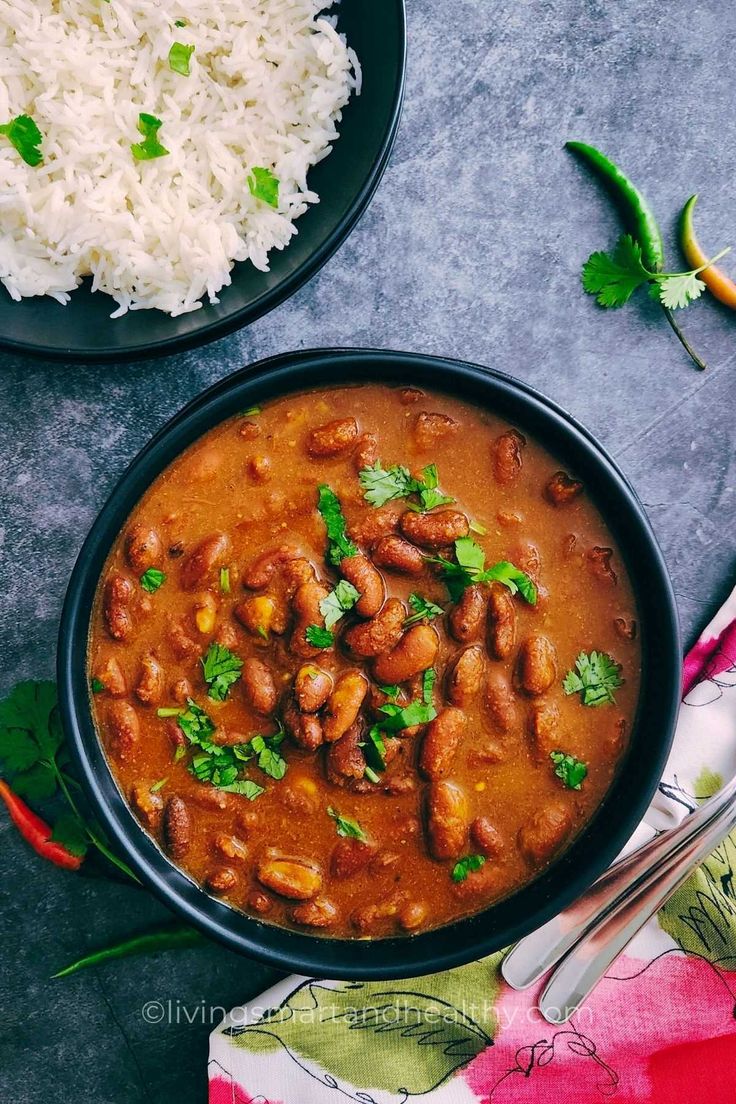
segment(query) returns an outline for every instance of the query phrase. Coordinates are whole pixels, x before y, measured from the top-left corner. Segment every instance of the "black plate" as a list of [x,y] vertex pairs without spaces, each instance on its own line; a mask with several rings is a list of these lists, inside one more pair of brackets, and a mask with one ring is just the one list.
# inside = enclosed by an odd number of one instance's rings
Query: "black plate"
[[[228,946],[284,970],[331,978],[385,978],[414,976],[456,966],[503,948],[539,926],[578,896],[610,863],[639,822],[657,786],[671,742],[679,703],[681,658],[674,596],[662,557],[639,500],[617,467],[592,437],[565,412],[525,385],[484,368],[436,358],[380,350],[305,351],[276,357],[235,373],[196,398],[161,430],[130,465],[98,517],[82,549],[70,582],[59,631],[58,678],[62,719],[78,767],[95,810],[115,846],[145,882],[178,914]],[[566,852],[528,886],[472,917],[417,936],[367,941],[329,939],[282,929],[246,916],[211,897],[175,867],[139,825],[118,792],[98,739],[90,712],[86,662],[89,622],[96,585],[112,544],[138,500],[163,469],[204,432],[244,408],[288,392],[361,380],[428,386],[489,408],[545,444],[566,467],[583,479],[615,536],[633,583],[639,609],[643,663],[641,695],[629,751],[609,793],[592,820]]]
[[71,300],[65,307],[48,298],[28,298],[16,304],[0,286],[0,348],[53,359],[103,361],[121,361],[167,354],[214,340],[255,320],[287,298],[314,275],[347,237],[374,194],[387,163],[398,126],[403,94],[406,47],[404,0],[344,0],[337,6],[338,28],[358,54],[364,76],[361,95],[353,98],[344,110],[339,137],[330,155],[309,172],[309,186],[320,194],[320,202],[296,221],[298,233],[286,249],[270,253],[270,273],[259,272],[248,261],[234,266],[231,286],[222,290],[219,303],[176,318],[155,310],[132,311],[113,321],[109,316],[117,306],[109,295],[89,292],[89,281],[72,293]]

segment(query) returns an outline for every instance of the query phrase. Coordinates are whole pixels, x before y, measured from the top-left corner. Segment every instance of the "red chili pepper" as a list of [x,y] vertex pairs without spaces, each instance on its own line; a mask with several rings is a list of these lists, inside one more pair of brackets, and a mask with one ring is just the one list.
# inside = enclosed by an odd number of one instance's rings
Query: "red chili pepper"
[[60,867],[77,870],[81,865],[83,857],[72,854],[62,844],[51,839],[52,829],[17,796],[5,781],[0,779],[0,795],[8,810],[10,817],[22,836],[39,855]]

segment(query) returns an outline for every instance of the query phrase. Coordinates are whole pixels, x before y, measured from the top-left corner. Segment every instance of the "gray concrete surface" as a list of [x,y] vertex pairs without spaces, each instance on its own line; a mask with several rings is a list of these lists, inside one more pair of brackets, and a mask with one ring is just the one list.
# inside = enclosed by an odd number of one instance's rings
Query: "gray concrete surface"
[[[687,641],[715,610],[734,581],[734,378],[736,362],[734,315],[705,299],[682,317],[691,338],[711,366],[705,375],[694,371],[655,306],[643,297],[620,312],[602,312],[579,290],[578,268],[591,250],[612,245],[620,229],[610,206],[561,147],[567,137],[588,139],[614,155],[645,187],[668,234],[683,200],[697,189],[702,237],[712,250],[736,241],[733,194],[736,117],[724,81],[732,67],[736,9],[720,0],[672,0],[665,10],[654,0],[530,0],[503,4],[493,0],[409,0],[410,58],[405,113],[393,159],[369,212],[334,259],[304,290],[246,331],[186,356],[128,367],[57,366],[0,357],[1,482],[0,556],[3,604],[0,620],[0,692],[21,678],[51,676],[57,623],[68,575],[83,537],[113,481],[142,444],[187,399],[232,370],[267,354],[307,346],[372,345],[447,354],[502,368],[554,397],[597,433],[631,477],[648,509],[674,579]],[[22,1104],[92,1101],[101,1104],[204,1102],[207,1031],[199,1008],[237,1003],[258,992],[274,974],[214,946],[121,963],[62,982],[48,981],[51,971],[80,951],[166,918],[164,910],[140,891],[58,872],[34,859],[2,816],[0,820],[1,1099]],[[146,1024],[140,1010],[150,1000],[172,1001],[173,1023]]]

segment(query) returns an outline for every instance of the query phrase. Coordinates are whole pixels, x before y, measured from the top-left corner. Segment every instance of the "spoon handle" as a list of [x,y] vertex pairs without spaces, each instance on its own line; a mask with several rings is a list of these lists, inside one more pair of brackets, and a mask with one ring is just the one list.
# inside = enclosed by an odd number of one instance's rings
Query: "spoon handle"
[[[736,776],[720,791],[688,816],[675,828],[659,835],[613,865],[577,901],[518,943],[505,958],[501,968],[504,979],[515,989],[524,989],[533,984],[611,911],[618,907],[634,892],[666,864],[675,861],[689,844],[712,826],[727,821],[736,792]],[[720,835],[725,835],[731,828],[725,827]]]

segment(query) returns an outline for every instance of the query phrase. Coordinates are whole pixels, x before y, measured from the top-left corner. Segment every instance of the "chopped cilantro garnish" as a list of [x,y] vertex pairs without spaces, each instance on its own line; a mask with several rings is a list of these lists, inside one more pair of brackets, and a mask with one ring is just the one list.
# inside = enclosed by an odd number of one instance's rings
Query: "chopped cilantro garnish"
[[264,788],[251,780],[247,779],[243,779],[218,787],[225,791],[233,793],[246,797],[249,800],[254,800],[264,792]]
[[171,711],[158,710],[158,716],[177,714],[179,727],[191,744],[205,748],[214,747],[210,738],[214,732],[216,727],[208,715],[192,699],[188,699],[186,711],[179,710]]
[[438,605],[416,593],[409,594],[408,602],[414,613],[405,619],[404,624],[404,629],[422,620],[431,620],[445,613],[443,607]]
[[308,643],[317,648],[323,649],[331,647],[334,642],[334,634],[325,628],[316,624],[307,627],[305,633],[305,637]]
[[263,792],[263,788],[250,780],[240,777],[244,764],[253,760],[264,773],[277,780],[282,779],[288,766],[278,750],[285,737],[282,729],[270,736],[255,735],[250,741],[232,745],[218,745],[210,739],[216,728],[207,714],[190,699],[187,704],[187,710],[179,715],[178,724],[191,744],[200,750],[193,756],[188,769],[199,781],[209,783],[227,791],[243,795],[252,800]]
[[177,41],[171,45],[168,57],[169,66],[171,70],[181,75],[186,76],[190,76],[190,59],[195,50],[195,46],[181,43]]
[[318,503],[317,508],[323,519],[327,531],[328,547],[326,558],[330,564],[337,567],[343,558],[358,555],[358,548],[346,535],[346,524],[341,505],[337,496],[327,484],[321,484],[318,488]]
[[262,408],[258,405],[254,405],[240,412],[240,416],[245,417],[249,417],[258,415],[262,412]]
[[423,700],[427,705],[431,705],[433,700],[433,693],[437,675],[434,668],[428,668],[423,675]]
[[383,685],[378,688],[391,700],[396,700],[400,692],[400,687],[397,685]]
[[102,693],[106,688],[103,681],[95,677],[91,679],[90,685],[93,694]]
[[380,783],[380,777],[373,769],[368,766],[366,766],[364,773],[364,777],[368,780],[374,783]]
[[169,150],[162,145],[158,138],[158,132],[162,125],[162,121],[154,116],[147,113],[139,113],[138,129],[143,136],[143,142],[131,144],[131,150],[136,160],[149,160],[164,156],[169,154]]
[[593,651],[588,655],[582,651],[575,662],[575,669],[568,672],[563,682],[564,693],[568,695],[580,692],[582,703],[587,706],[599,706],[606,703],[614,703],[615,699],[613,691],[622,685],[624,680],[620,677],[621,667],[607,653]]
[[373,725],[369,731],[367,740],[362,744],[364,757],[368,768],[373,772],[373,781],[379,781],[376,775],[384,770],[386,766],[385,759],[385,744],[382,737],[379,725]]
[[552,751],[550,757],[555,766],[555,774],[568,788],[579,790],[583,781],[587,775],[588,771],[587,765],[573,756],[559,751]]
[[248,185],[251,195],[255,198],[264,202],[274,208],[278,208],[279,198],[279,180],[270,169],[263,167],[253,167],[248,177]]
[[453,868],[451,876],[454,882],[461,882],[465,880],[470,872],[478,870],[484,865],[486,860],[484,856],[479,854],[474,854],[463,857],[457,862]]
[[187,26],[187,24],[186,20],[178,19],[177,19],[174,24],[175,27],[179,28],[183,28]]
[[243,752],[249,752],[248,758],[257,757],[257,765],[265,774],[276,780],[282,779],[287,771],[287,762],[280,753],[279,749],[285,737],[284,729],[280,729],[275,734],[265,737],[261,735],[255,735],[247,744],[242,745],[242,749],[236,745],[241,752],[241,758],[243,758]]
[[342,816],[331,806],[327,808],[328,815],[335,821],[336,831],[339,836],[344,837],[353,838],[364,842],[367,838],[366,834],[358,823],[354,820]]
[[[424,700],[415,700],[402,707],[395,701],[390,701],[381,706],[378,711],[382,716],[370,729],[367,735],[367,739],[362,745],[366,762],[374,775],[386,769],[384,735],[394,733],[413,726],[427,723],[435,718],[437,714],[431,700],[431,689],[434,683],[433,679],[426,681],[425,673]],[[384,692],[394,690],[398,693],[398,687],[383,687]],[[377,776],[370,780],[378,781]]]
[[222,593],[229,594],[231,589],[230,584],[230,575],[229,568],[225,567],[220,569],[219,583],[220,581],[220,589]]
[[379,460],[373,465],[362,469],[358,475],[367,502],[376,507],[382,506],[390,500],[417,495],[420,503],[408,504],[410,508],[425,512],[439,505],[447,504],[455,501],[451,497],[443,495],[438,489],[439,478],[436,464],[429,465],[423,469],[421,480],[415,479],[406,467],[399,464],[385,470]]
[[456,560],[454,563],[441,556],[425,558],[430,562],[441,565],[443,578],[453,601],[458,602],[466,587],[474,583],[500,582],[508,588],[512,594],[520,593],[529,604],[535,605],[538,597],[537,587],[527,574],[508,561],[501,561],[485,569],[485,552],[470,536],[458,538],[454,543]]
[[474,520],[470,520],[469,525],[469,531],[481,536],[487,535],[487,528],[480,523]]
[[5,135],[25,163],[32,167],[36,167],[43,162],[43,155],[40,150],[40,146],[43,140],[43,136],[34,120],[29,115],[21,114],[6,124],[0,125],[0,135]]
[[166,575],[160,570],[153,568],[148,568],[141,576],[139,581],[142,588],[149,593],[155,593],[165,581]]
[[209,684],[208,695],[213,701],[224,701],[227,696],[230,686],[240,678],[242,666],[242,660],[228,649],[222,645],[213,642],[209,647],[207,652],[201,660],[205,681]]
[[336,586],[318,605],[325,622],[325,628],[329,630],[343,617],[344,613],[350,610],[360,598],[360,593],[348,580],[341,580]]
[[150,793],[154,794],[160,791],[164,786],[169,778],[165,777],[160,779],[154,783],[150,786]]

